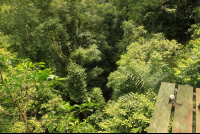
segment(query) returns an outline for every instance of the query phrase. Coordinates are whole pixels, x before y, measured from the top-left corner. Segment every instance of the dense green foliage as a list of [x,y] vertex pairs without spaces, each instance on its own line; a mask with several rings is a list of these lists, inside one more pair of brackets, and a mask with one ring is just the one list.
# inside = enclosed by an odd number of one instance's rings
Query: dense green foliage
[[188,84],[195,87],[200,87],[200,27],[200,6],[198,0],[143,0],[36,0],[0,0],[0,54],[0,132],[18,132],[67,133],[106,132],[135,133],[148,132],[148,128],[152,115],[161,81],[183,84]]
[[97,123],[100,130],[99,132],[110,133],[128,133],[147,132],[147,129],[149,125],[151,116],[153,112],[154,104],[156,99],[155,94],[146,93],[145,95],[143,94],[135,94],[131,92],[122,96],[116,101],[109,101],[105,107],[102,114],[98,113],[98,112],[90,117],[90,119]]
[[176,53],[176,49],[178,49],[180,45],[174,40],[170,41],[165,39],[161,34],[154,34],[150,39],[141,37],[138,41],[131,44],[127,47],[127,53],[123,55],[121,55],[121,59],[116,63],[119,65],[118,69],[114,72],[112,72],[108,78],[108,82],[109,81],[107,85],[112,87],[114,90],[113,95],[118,98],[121,94],[126,94],[132,91],[133,92],[143,93],[147,91],[154,90],[156,90],[156,88],[160,80],[169,78],[167,79],[173,80],[173,69],[176,65],[176,60],[178,56],[179,58],[179,53]]

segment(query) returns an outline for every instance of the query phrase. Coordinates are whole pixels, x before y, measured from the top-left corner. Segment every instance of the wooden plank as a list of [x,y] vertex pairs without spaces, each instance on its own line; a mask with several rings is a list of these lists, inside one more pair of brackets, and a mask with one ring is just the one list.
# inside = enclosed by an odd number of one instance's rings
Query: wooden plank
[[170,119],[171,109],[172,105],[167,103],[169,103],[169,96],[172,94],[174,94],[175,85],[174,83],[170,83],[162,82],[161,85],[158,96],[154,110],[154,111],[150,124],[149,128],[148,133],[166,133],[168,132],[168,128]]
[[191,86],[187,86],[179,85],[178,88],[177,98],[176,100],[177,102],[183,104],[181,105],[176,105],[175,110],[173,125],[172,129],[172,133],[192,133],[192,129],[193,113],[193,88]]
[[200,133],[200,109],[199,111],[198,106],[200,102],[200,88],[196,88],[196,133]]

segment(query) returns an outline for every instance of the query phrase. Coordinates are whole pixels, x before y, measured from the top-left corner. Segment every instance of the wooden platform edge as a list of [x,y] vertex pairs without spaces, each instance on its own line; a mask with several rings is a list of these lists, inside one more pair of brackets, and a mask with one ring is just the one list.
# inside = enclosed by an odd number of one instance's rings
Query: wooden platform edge
[[150,122],[150,127],[149,125],[148,133],[166,133],[168,132],[169,120],[170,122],[171,106],[172,108],[171,104],[168,104],[169,100],[169,96],[172,94],[174,94],[175,84],[173,83],[162,82],[160,88],[158,95],[158,97],[155,106],[152,118]]
[[198,106],[200,103],[200,88],[196,88],[196,133],[200,133],[200,109],[199,111]]
[[177,103],[181,103],[183,105],[176,105],[175,108],[174,120],[173,122],[172,133],[192,133],[192,129],[193,115],[193,87],[185,85],[178,85],[178,92],[177,97],[176,99]]

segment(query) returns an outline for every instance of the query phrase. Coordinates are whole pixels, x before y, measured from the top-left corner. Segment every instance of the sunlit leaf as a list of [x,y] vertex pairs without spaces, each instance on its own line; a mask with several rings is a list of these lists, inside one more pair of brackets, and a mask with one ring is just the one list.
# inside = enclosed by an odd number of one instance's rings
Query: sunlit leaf
[[39,62],[40,66],[42,64],[46,64],[43,62]]
[[43,65],[37,65],[40,67],[46,67]]

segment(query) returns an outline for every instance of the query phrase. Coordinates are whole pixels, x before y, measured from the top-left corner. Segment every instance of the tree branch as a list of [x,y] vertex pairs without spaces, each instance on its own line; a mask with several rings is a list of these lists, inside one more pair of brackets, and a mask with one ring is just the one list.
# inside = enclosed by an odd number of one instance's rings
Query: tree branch
[[[16,101],[9,90],[7,91],[9,92],[11,99],[12,97],[12,99],[14,103],[18,108],[21,113],[21,114],[25,120],[26,123],[28,127],[31,132],[32,133],[33,133],[32,129],[31,129],[29,124],[28,124],[26,116],[23,112],[19,105],[18,105]],[[8,88],[6,84],[4,83],[3,78],[1,71],[0,69],[0,72],[2,81],[6,88]]]
[[21,115],[21,113],[19,114],[10,114],[4,111],[3,112],[7,115]]
[[53,37],[54,36],[47,32],[44,32],[51,36],[52,40],[54,44],[57,48],[59,50],[60,50],[61,53],[61,54],[71,62],[73,61],[67,56],[63,54],[62,49],[61,51],[58,47]]

